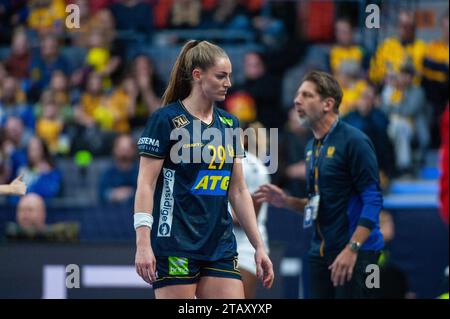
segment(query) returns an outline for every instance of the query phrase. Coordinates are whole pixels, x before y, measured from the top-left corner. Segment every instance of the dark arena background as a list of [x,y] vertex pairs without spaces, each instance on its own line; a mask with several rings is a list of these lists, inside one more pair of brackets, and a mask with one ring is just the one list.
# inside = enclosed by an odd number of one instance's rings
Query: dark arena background
[[[140,1],[114,0],[0,0],[0,184],[8,184],[21,174],[33,196],[23,197],[0,195],[0,299],[154,298],[154,291],[136,274],[134,262],[136,248],[133,224],[134,200],[139,161],[136,144],[150,115],[158,109],[173,65],[183,43],[191,39],[206,40],[220,45],[228,54],[233,65],[233,85],[220,107],[237,116],[242,123],[278,129],[278,153],[270,155],[278,164],[276,172],[270,175],[271,182],[297,198],[306,196],[304,147],[312,134],[298,125],[293,101],[302,77],[311,69],[332,72],[343,88],[344,95],[340,110],[340,119],[364,131],[374,144],[379,165],[384,202],[379,224],[386,244],[379,265],[381,270],[379,298],[414,299],[448,298],[449,233],[448,228],[448,71],[449,64],[448,2],[437,0],[392,1],[270,0],[144,0]],[[256,299],[309,299],[307,254],[312,231],[302,229],[303,217],[286,209],[269,206],[266,223],[270,252],[276,278],[272,289],[266,289],[258,282]],[[395,126],[400,121],[407,126]]]

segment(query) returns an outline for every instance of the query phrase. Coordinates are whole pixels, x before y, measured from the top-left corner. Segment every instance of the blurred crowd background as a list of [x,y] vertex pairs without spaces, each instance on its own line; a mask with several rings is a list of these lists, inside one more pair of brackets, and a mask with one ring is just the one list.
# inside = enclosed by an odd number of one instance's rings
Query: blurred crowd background
[[[32,240],[83,242],[132,242],[134,237],[131,219],[138,167],[136,143],[149,116],[158,108],[174,61],[182,44],[189,39],[207,40],[219,44],[227,51],[233,64],[233,86],[221,107],[236,115],[244,125],[279,129],[279,168],[271,181],[295,196],[305,196],[305,169],[303,149],[311,135],[307,130],[299,126],[292,102],[301,79],[306,72],[313,69],[328,71],[337,77],[344,91],[339,118],[364,131],[374,143],[380,168],[386,208],[381,218],[386,241],[393,240],[395,215],[390,210],[423,208],[441,215],[442,224],[448,225],[448,176],[439,168],[448,158],[448,108],[449,26],[447,1],[369,1],[380,7],[380,28],[368,28],[366,22],[368,1],[208,0],[29,0],[0,0],[0,184],[7,183],[23,172],[30,196],[0,198],[0,236],[3,241]],[[74,28],[65,7],[70,4],[78,5],[80,15],[80,28]],[[277,234],[284,230],[269,227],[269,239],[290,241]],[[272,209],[273,219],[291,218]],[[448,265],[448,245],[447,256],[441,256]]]

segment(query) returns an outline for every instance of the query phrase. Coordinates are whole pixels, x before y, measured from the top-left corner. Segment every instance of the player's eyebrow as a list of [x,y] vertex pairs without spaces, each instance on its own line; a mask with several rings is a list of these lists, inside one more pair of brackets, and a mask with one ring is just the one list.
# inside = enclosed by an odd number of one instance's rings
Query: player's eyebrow
[[233,72],[228,73],[224,71],[218,71],[217,73],[225,75],[230,75],[231,77],[232,73]]

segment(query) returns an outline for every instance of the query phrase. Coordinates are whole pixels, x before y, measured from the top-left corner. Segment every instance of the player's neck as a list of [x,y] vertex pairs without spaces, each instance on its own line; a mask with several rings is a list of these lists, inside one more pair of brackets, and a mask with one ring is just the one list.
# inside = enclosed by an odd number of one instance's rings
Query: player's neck
[[203,121],[208,123],[212,120],[213,112],[213,103],[200,94],[196,94],[194,90],[187,98],[182,101],[184,105],[191,114]]
[[330,130],[333,125],[337,119],[338,118],[337,114],[333,113],[332,114],[330,113],[331,114],[325,116],[315,124],[312,130],[315,138],[318,140],[322,139]]

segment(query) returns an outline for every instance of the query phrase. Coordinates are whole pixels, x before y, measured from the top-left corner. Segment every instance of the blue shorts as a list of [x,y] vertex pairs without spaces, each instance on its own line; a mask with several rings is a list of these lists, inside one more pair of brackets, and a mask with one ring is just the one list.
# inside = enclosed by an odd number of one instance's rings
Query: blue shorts
[[241,276],[238,266],[238,261],[237,256],[216,261],[201,261],[184,257],[160,257],[156,256],[156,281],[153,282],[153,288],[157,289],[165,286],[197,283],[201,277],[207,276],[214,277],[231,278],[241,280]]

